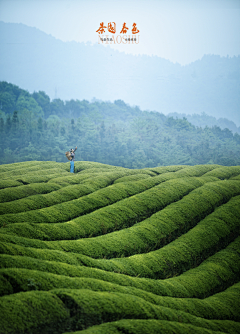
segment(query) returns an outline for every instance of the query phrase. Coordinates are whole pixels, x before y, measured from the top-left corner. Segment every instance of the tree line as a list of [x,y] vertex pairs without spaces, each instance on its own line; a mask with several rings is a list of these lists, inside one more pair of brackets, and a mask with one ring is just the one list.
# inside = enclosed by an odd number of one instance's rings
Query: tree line
[[59,98],[51,101],[47,94],[41,91],[32,94],[16,86],[6,82],[0,82],[0,132],[1,136],[0,149],[0,163],[2,164],[33,160],[67,162],[64,152],[77,145],[76,160],[93,161],[130,168],[139,168],[174,165],[217,164],[229,166],[234,165],[240,165],[240,137],[238,133],[233,134],[228,128],[222,129],[218,126],[206,127],[202,128],[191,124],[185,117],[178,119],[166,116],[158,112],[141,111],[137,106],[130,106],[120,99],[113,102],[78,100],[63,101]]

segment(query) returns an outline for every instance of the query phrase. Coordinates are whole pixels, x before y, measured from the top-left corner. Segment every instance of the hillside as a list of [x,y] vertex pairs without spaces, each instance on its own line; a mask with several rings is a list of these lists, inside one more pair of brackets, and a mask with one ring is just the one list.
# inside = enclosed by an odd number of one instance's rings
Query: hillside
[[217,126],[221,128],[222,129],[228,128],[230,130],[234,133],[240,133],[240,127],[237,127],[235,123],[231,121],[226,118],[222,118],[216,119],[215,117],[207,115],[206,113],[189,115],[185,114],[174,113],[170,113],[169,115],[168,113],[168,117],[181,118],[187,118],[188,121],[194,125],[200,127],[204,128],[205,126],[212,127]]
[[240,281],[240,239],[239,235],[240,219],[240,166],[225,167],[217,165],[173,166],[138,169],[133,170],[94,162],[75,162],[75,174],[69,174],[69,163],[31,161],[0,166],[0,267],[0,334],[77,333],[123,333],[128,334],[183,333],[240,333]]
[[137,105],[142,109],[155,110],[164,114],[177,112],[191,114],[204,112],[217,118],[228,118],[240,126],[239,106],[240,100],[240,56],[231,58],[214,55],[205,55],[199,60],[184,66],[156,56],[152,57],[144,55],[136,56],[116,51],[109,47],[105,47],[97,43],[97,33],[95,45],[73,42],[63,42],[35,28],[21,24],[0,22],[0,45],[1,49],[0,66],[0,80],[14,83],[31,92],[38,91],[44,91],[52,98],[60,97],[65,100],[78,99],[92,100],[93,97],[106,101],[112,101],[120,99],[132,105]]
[[[240,135],[231,131],[227,128],[222,129],[218,126],[211,124],[207,115],[202,115],[203,121],[209,126],[201,127],[195,126],[186,119],[175,119],[156,112],[143,111],[137,107],[132,107],[121,100],[112,102],[78,100],[64,101],[59,99],[51,101],[48,95],[44,92],[35,92],[31,94],[15,85],[5,82],[0,82],[0,104],[3,108],[0,112],[0,164],[6,164],[33,160],[65,162],[66,158],[64,153],[72,147],[78,146],[77,156],[80,161],[93,161],[128,168],[142,168],[173,165],[184,165],[215,164],[229,166],[240,165]],[[233,125],[228,121],[223,124]],[[238,129],[234,123],[233,129]]]

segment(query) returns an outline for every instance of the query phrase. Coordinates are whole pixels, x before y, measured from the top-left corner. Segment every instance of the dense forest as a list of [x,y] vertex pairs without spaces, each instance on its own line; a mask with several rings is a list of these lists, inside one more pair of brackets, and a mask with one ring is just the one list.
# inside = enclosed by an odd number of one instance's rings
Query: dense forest
[[130,106],[121,100],[117,100],[113,103],[100,101],[96,99],[91,102],[84,100],[77,100],[63,101],[59,99],[50,100],[49,96],[43,91],[35,92],[31,94],[15,85],[5,82],[0,82],[0,132],[1,136],[0,149],[0,163],[2,164],[33,160],[67,162],[64,152],[77,145],[76,160],[93,161],[130,168],[140,168],[173,165],[217,164],[229,166],[240,165],[240,134],[231,132],[228,128],[222,129],[217,125],[212,126],[198,127],[189,122],[186,117],[180,118],[168,117],[158,112],[143,111],[137,106]]

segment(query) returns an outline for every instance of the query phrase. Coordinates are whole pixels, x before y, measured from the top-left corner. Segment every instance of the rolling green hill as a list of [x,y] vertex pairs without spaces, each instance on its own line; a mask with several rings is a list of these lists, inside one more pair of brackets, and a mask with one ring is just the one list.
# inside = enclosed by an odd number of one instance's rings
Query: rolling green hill
[[31,161],[0,166],[0,334],[77,333],[123,333],[127,334],[152,333],[240,333],[240,171],[240,166],[224,167],[219,165],[173,166],[139,169],[130,169],[93,162],[75,162],[75,174],[69,174],[69,163]]

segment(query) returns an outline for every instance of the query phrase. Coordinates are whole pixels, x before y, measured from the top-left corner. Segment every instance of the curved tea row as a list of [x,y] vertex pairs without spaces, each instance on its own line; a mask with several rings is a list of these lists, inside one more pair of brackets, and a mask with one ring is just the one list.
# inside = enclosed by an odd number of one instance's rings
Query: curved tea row
[[68,164],[52,162],[38,162],[34,161],[0,166],[0,308],[0,333],[112,333],[184,333],[188,332],[205,333],[240,333],[239,315],[240,271],[240,167],[226,167],[214,165],[157,167],[138,170],[133,170],[91,162],[75,162],[75,174],[69,174]]

